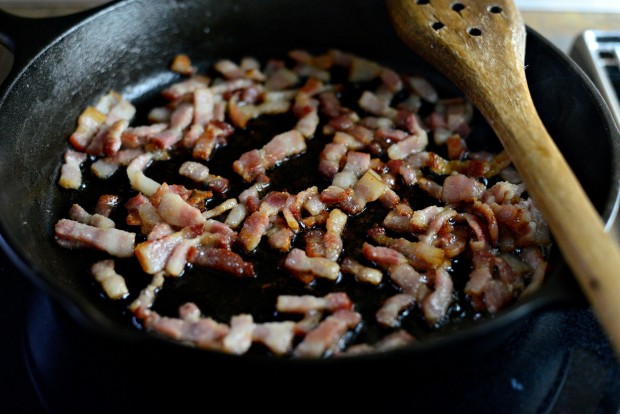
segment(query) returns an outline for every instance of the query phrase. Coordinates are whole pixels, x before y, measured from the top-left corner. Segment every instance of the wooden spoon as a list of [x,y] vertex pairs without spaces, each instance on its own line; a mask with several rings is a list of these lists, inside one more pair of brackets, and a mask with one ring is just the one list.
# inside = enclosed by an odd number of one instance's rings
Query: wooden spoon
[[469,97],[492,127],[521,176],[530,195],[546,219],[564,257],[573,272],[618,355],[620,355],[620,250],[613,237],[606,231],[602,220],[567,163],[546,130],[534,106],[527,83],[524,64],[526,31],[521,15],[511,0],[386,0],[388,11],[397,33],[407,46],[438,69]]

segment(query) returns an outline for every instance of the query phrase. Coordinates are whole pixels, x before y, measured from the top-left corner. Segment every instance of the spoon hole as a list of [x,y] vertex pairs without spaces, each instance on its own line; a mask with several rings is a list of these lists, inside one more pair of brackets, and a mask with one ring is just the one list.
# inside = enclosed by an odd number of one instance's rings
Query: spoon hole
[[504,10],[499,6],[490,6],[488,9],[490,13],[498,14],[502,12]]
[[480,36],[482,35],[482,31],[478,28],[470,28],[469,30],[468,28],[468,33],[472,36]]
[[458,13],[465,9],[465,5],[461,3],[454,3],[451,8],[452,8],[452,10]]
[[416,0],[416,4],[419,5],[425,5],[430,3],[430,0]]
[[444,24],[438,21],[433,23],[432,22],[431,27],[436,31],[438,31],[444,27]]

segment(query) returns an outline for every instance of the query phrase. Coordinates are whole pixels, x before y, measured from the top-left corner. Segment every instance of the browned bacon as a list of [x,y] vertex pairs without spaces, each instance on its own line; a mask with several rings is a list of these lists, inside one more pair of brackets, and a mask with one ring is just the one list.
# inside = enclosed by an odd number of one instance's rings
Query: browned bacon
[[188,261],[196,265],[220,271],[233,276],[242,278],[249,277],[255,277],[254,267],[251,262],[247,262],[239,255],[226,248],[219,248],[198,246],[190,248],[187,256]]

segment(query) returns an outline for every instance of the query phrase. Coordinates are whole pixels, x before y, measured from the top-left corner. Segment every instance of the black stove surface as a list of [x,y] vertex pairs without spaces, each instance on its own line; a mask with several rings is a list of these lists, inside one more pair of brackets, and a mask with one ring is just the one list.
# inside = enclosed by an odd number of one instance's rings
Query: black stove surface
[[[398,412],[428,411],[442,413],[618,413],[620,406],[620,365],[588,307],[545,311],[530,317],[504,342],[482,356],[458,365],[451,370],[424,377],[417,375],[414,366],[402,372],[411,384],[407,391],[381,396],[374,400],[387,409]],[[122,351],[82,330],[57,304],[19,275],[2,253],[0,259],[0,301],[3,332],[0,336],[0,397],[3,407],[0,411],[8,413],[133,412],[161,412],[157,408],[173,405],[176,400],[203,399],[194,395],[189,397],[183,393],[183,383],[191,380],[187,378],[152,379],[157,367],[151,372],[138,362],[134,366],[119,356]],[[353,401],[374,401],[360,396],[372,393],[372,382],[361,381],[358,395],[349,395],[344,407],[354,407]],[[278,409],[278,397],[248,403],[230,402],[231,407],[257,407]],[[301,394],[311,399],[330,387],[338,387],[337,381],[325,379],[326,383],[317,387],[317,391]],[[233,390],[249,386],[247,379],[239,378],[239,384],[230,384],[223,388]],[[208,407],[213,403],[212,398],[205,398]],[[310,406],[310,399],[303,405]]]

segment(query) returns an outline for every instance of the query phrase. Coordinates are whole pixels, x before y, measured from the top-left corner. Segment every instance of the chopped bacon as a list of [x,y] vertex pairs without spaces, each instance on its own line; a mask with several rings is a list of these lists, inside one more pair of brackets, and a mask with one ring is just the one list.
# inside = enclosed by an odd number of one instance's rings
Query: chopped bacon
[[293,341],[295,337],[295,322],[289,321],[283,321],[281,322],[268,322],[257,324],[254,329],[252,338],[254,342],[261,343],[267,347],[272,352],[276,355],[281,356],[290,353],[293,347]]
[[125,282],[125,279],[114,270],[114,262],[111,258],[94,263],[91,267],[91,271],[94,277],[101,285],[104,291],[109,298],[116,300],[125,298],[129,295],[129,291]]
[[68,189],[79,189],[82,185],[82,179],[81,164],[85,162],[87,158],[87,154],[69,149],[67,149],[64,155],[64,163],[61,168],[61,174],[58,183],[61,186]]
[[246,353],[251,347],[253,340],[253,335],[256,325],[253,320],[252,315],[246,314],[233,316],[231,319],[229,331],[223,340],[223,347],[224,351],[233,354],[240,355]]
[[263,148],[250,151],[243,154],[238,160],[233,163],[233,170],[243,178],[247,182],[252,182],[258,177],[265,174],[266,171],[272,168],[289,157],[300,153],[306,150],[306,143],[302,134],[296,129],[274,136]]
[[114,221],[105,216],[97,213],[93,214],[88,213],[83,207],[76,203],[73,203],[69,211],[69,218],[78,222],[96,227],[105,228],[110,228],[115,227]]
[[242,257],[226,248],[220,248],[195,246],[190,248],[187,257],[189,262],[199,266],[221,271],[233,276],[243,278],[252,278],[256,276],[252,263],[244,261]]
[[192,66],[190,57],[185,54],[178,54],[174,57],[170,67],[171,70],[181,74],[187,76],[193,75],[196,71],[196,67]]
[[340,267],[337,262],[321,257],[308,257],[304,251],[295,247],[288,254],[284,263],[284,268],[286,269],[297,278],[301,280],[312,280],[316,277],[319,277],[333,280],[337,279],[339,275]]
[[294,356],[301,358],[319,358],[325,355],[338,351],[347,333],[355,328],[361,321],[361,315],[355,311],[347,310],[340,310],[329,316],[325,319],[313,330],[308,333],[293,351]]
[[55,226],[55,236],[58,243],[69,248],[88,247],[104,251],[113,256],[121,258],[129,257],[133,256],[135,240],[136,234],[114,228],[103,228],[95,227],[72,220],[66,219],[60,219]]
[[151,282],[144,288],[140,292],[137,298],[133,300],[129,306],[129,310],[137,314],[145,312],[147,310],[151,309],[152,305],[154,304],[157,293],[163,286],[164,280],[164,272],[160,272],[153,275]]
[[399,324],[399,318],[409,310],[417,302],[415,297],[405,293],[399,293],[388,298],[381,306],[377,312],[376,315],[377,322],[386,327],[397,327]]
[[135,255],[144,271],[149,274],[154,274],[164,269],[174,249],[182,240],[196,237],[204,232],[204,226],[200,225],[185,228],[177,232],[153,240],[149,240],[139,243],[135,248]]
[[356,260],[350,257],[345,257],[341,263],[341,269],[342,273],[346,273],[354,275],[357,280],[374,285],[379,285],[383,278],[383,273],[377,269],[371,267],[365,266]]
[[322,297],[307,295],[298,296],[290,295],[279,295],[277,299],[276,308],[278,312],[287,313],[299,313],[304,314],[321,311],[328,311],[332,313],[342,309],[349,310],[353,309],[353,303],[347,294],[343,292],[334,292]]
[[447,311],[453,300],[453,290],[454,288],[451,276],[445,268],[440,268],[435,271],[435,274],[433,280],[434,290],[425,299],[422,304],[422,308],[427,322],[431,325],[441,322],[446,316]]

